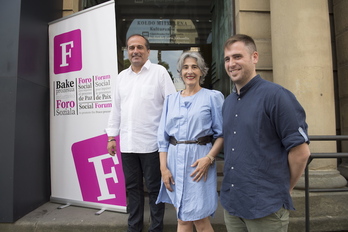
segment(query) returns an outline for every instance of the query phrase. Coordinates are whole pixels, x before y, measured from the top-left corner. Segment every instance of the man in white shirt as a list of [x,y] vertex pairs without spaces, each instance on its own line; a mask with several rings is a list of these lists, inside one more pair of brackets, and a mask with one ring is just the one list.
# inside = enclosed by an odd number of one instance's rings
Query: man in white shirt
[[144,194],[143,179],[144,177],[149,198],[151,221],[149,232],[163,231],[164,204],[155,204],[159,190],[161,178],[158,149],[157,140],[157,131],[162,111],[163,103],[166,96],[172,93],[176,92],[174,85],[167,71],[164,67],[157,64],[152,64],[148,59],[150,52],[149,41],[141,35],[136,34],[129,37],[127,41],[127,47],[128,55],[131,65],[128,69],[124,70],[118,75],[112,101],[112,106],[106,131],[108,138],[108,144],[107,148],[110,155],[115,155],[116,151],[116,147],[115,136],[120,136],[120,147],[122,159],[123,170],[125,175],[128,200],[128,210],[129,214],[128,223],[128,232],[138,232],[142,231],[144,210]]

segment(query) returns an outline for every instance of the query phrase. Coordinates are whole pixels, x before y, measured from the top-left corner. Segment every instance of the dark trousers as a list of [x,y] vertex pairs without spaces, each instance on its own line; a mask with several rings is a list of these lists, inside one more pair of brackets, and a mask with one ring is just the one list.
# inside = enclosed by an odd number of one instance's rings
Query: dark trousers
[[148,191],[150,209],[151,223],[149,230],[149,232],[163,232],[164,203],[156,204],[156,202],[159,191],[161,182],[161,178],[159,158],[159,154],[157,151],[152,153],[122,153],[122,164],[126,182],[126,187],[128,199],[128,210],[129,214],[128,223],[128,232],[141,232],[143,227],[144,209],[144,194],[143,177]]

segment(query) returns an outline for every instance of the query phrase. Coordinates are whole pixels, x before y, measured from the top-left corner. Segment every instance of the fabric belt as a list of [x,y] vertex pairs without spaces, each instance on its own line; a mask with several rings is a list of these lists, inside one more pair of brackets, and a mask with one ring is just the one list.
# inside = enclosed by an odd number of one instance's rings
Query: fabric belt
[[209,136],[207,136],[201,137],[196,140],[179,141],[178,141],[174,138],[176,137],[170,136],[169,140],[170,144],[174,145],[174,146],[178,144],[191,144],[206,145],[207,143],[211,143],[213,139],[213,136],[211,135]]

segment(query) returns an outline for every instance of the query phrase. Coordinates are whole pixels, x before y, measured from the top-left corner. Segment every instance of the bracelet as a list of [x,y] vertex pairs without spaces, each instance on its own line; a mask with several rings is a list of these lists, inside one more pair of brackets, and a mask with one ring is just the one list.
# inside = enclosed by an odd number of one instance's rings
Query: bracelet
[[215,159],[215,158],[210,155],[206,155],[206,158],[207,156],[210,160],[212,165],[214,163]]
[[108,140],[108,142],[115,141],[117,141],[115,139],[112,139]]

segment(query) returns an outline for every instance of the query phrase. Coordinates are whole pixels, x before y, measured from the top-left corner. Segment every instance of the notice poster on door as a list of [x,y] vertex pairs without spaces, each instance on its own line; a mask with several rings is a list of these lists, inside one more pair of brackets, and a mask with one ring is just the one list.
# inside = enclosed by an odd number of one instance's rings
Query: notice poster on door
[[117,74],[117,54],[116,41],[115,8],[114,0],[104,3],[53,22],[49,24],[50,78],[50,136],[51,158],[51,202],[83,206],[106,210],[126,212],[126,200],[125,185],[119,149],[114,157],[110,156],[107,151],[107,136],[104,131],[112,105],[111,99],[113,84]]

